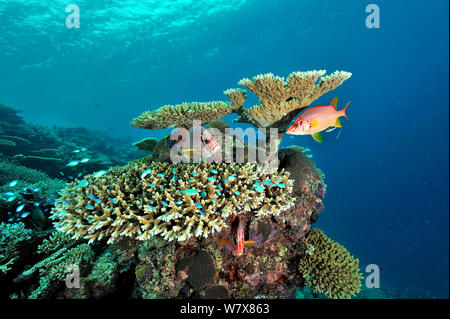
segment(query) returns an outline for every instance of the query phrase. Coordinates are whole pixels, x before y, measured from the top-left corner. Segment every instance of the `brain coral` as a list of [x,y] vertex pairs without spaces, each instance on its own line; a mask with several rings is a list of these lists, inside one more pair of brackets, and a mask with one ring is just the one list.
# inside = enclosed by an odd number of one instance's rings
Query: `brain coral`
[[115,168],[101,177],[87,176],[81,181],[76,181],[63,190],[51,213],[58,230],[71,234],[76,238],[84,237],[90,241],[108,239],[108,243],[125,236],[145,241],[154,235],[158,235],[169,241],[173,240],[184,241],[194,236],[206,238],[210,234],[217,232],[228,225],[227,217],[233,214],[251,212],[258,216],[276,215],[292,206],[293,202],[291,197],[292,183],[287,172],[273,173],[265,173],[258,164],[171,164],[140,160],[123,167]]
[[359,269],[359,260],[353,257],[344,247],[328,238],[320,229],[314,229],[302,240],[306,247],[306,253],[299,263],[299,269],[305,278],[307,285],[311,287],[315,292],[324,293],[330,298],[339,299],[349,298],[356,295],[360,290],[362,276]]

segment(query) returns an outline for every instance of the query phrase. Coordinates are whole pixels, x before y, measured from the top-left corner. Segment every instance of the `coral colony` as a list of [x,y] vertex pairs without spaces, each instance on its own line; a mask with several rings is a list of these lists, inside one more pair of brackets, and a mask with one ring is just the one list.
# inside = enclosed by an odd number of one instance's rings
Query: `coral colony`
[[[321,230],[312,227],[322,211],[326,187],[323,173],[315,166],[307,149],[296,146],[280,149],[281,140],[290,124],[299,113],[324,94],[338,87],[352,75],[347,72],[338,71],[326,76],[324,71],[293,72],[286,80],[268,73],[238,82],[254,93],[259,100],[259,105],[244,108],[247,92],[242,89],[230,89],[224,92],[230,101],[197,102],[163,106],[155,111],[146,112],[132,121],[131,126],[151,130],[173,128],[172,134],[159,141],[150,137],[134,144],[136,148],[152,153],[125,165],[99,169],[73,178],[48,202],[42,191],[6,191],[15,187],[13,179],[9,180],[1,201],[2,209],[13,211],[0,225],[0,282],[9,284],[8,296],[12,298],[100,298],[113,294],[137,298],[294,298],[297,290],[305,286],[330,298],[350,298],[359,292],[362,279],[357,260],[342,246],[328,238]],[[63,163],[67,172],[91,164],[93,160],[83,154],[86,150],[77,149],[77,158]],[[252,124],[257,130],[231,129],[221,118],[232,113],[239,115],[236,122]],[[81,285],[79,289],[70,289],[66,284],[68,266],[78,266]],[[8,148],[21,140],[4,135],[0,141]],[[26,246],[36,247],[35,252],[18,248]],[[39,227],[39,219],[46,220],[46,227]]]

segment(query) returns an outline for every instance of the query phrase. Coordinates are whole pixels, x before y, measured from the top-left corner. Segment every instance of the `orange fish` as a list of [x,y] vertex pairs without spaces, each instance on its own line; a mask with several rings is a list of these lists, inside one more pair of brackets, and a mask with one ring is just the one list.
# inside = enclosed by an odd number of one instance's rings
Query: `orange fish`
[[320,132],[324,130],[330,131],[337,127],[342,127],[340,119],[343,116],[348,119],[348,118],[345,112],[350,102],[348,102],[344,109],[338,111],[337,108],[338,99],[336,96],[329,106],[320,106],[312,107],[304,111],[287,130],[286,134],[299,135],[311,135],[316,141],[320,143],[323,141],[323,137]]
[[252,245],[256,244],[256,241],[245,241],[244,228],[243,224],[238,216],[233,214],[233,218],[231,228],[231,234],[232,240],[221,238],[215,239],[221,249],[221,247],[232,246],[237,256],[242,255],[244,250],[244,246],[248,245]]

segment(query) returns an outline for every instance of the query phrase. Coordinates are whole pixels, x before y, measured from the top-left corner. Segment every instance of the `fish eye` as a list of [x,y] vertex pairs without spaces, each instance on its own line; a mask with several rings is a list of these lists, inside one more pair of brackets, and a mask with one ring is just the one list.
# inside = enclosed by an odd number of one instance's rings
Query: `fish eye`
[[204,144],[209,144],[210,140],[208,140],[208,139],[204,141],[206,143]]

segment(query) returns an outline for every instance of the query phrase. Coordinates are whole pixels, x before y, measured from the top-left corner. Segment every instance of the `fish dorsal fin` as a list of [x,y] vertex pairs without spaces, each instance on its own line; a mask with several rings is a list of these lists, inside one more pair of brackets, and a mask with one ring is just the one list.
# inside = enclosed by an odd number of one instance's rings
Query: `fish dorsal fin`
[[330,105],[331,106],[336,110],[337,110],[338,98],[339,97],[335,97],[332,101]]
[[339,117],[336,121],[335,125],[333,126],[341,128],[342,127],[341,122]]
[[314,120],[311,122],[311,127],[313,128],[317,127],[319,123],[319,119],[318,118]]
[[323,141],[323,137],[321,133],[319,132],[312,134],[312,136],[314,139],[315,140],[320,143],[324,142]]

